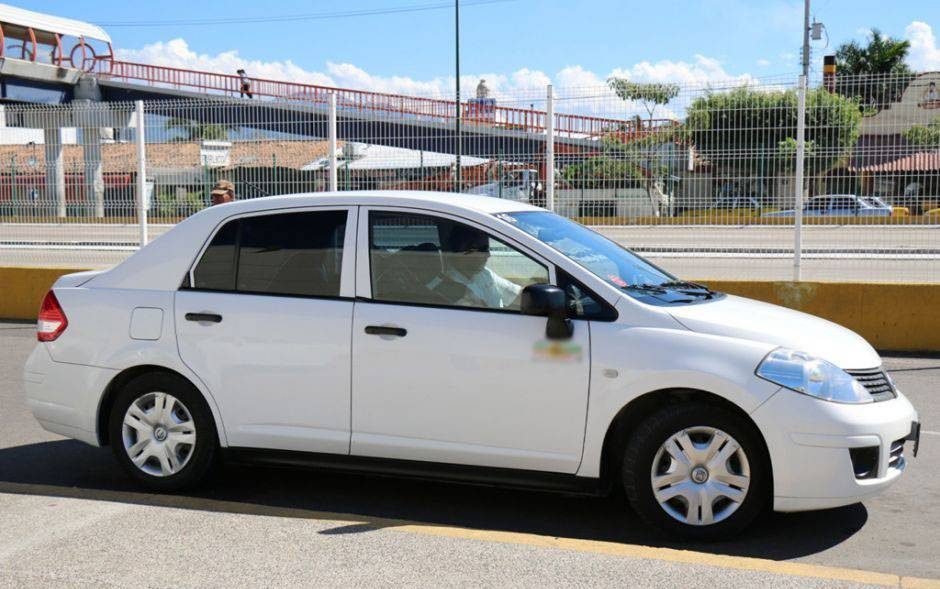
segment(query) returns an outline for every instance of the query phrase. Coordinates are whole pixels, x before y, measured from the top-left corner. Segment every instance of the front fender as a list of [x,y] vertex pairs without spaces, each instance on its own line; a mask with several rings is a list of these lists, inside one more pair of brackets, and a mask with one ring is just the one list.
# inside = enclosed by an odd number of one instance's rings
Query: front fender
[[591,325],[591,380],[584,449],[578,476],[600,477],[602,453],[605,437],[613,421],[621,409],[636,399],[651,392],[681,389],[701,390],[718,396],[750,413],[773,395],[780,387],[756,377],[755,370],[762,359],[773,349],[773,345],[727,337],[702,334],[680,329],[648,328],[633,328],[615,323],[600,323]]

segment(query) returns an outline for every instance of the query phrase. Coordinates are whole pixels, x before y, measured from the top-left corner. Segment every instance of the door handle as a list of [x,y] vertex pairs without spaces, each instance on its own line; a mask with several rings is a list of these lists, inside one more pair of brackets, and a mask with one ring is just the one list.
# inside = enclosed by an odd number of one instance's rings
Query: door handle
[[377,326],[371,325],[365,327],[365,333],[372,335],[390,335],[392,336],[403,337],[407,335],[407,330],[399,327],[383,326]]
[[222,321],[222,317],[220,314],[210,313],[185,313],[185,319],[189,321],[200,322],[208,322],[219,323]]

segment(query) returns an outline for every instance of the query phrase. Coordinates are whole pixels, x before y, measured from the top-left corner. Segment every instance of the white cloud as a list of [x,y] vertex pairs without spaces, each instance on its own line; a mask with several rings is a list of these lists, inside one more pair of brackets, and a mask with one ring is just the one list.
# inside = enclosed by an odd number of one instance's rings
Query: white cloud
[[724,84],[729,83],[752,84],[757,82],[750,74],[734,75],[728,73],[718,60],[698,54],[694,56],[694,62],[662,60],[655,63],[644,61],[636,64],[629,69],[616,69],[613,75],[623,76],[633,80],[644,82],[666,82],[698,88],[711,84],[719,83]]
[[[567,112],[585,112],[623,116],[646,113],[638,103],[624,103],[607,87],[606,80],[611,77],[623,77],[639,82],[666,82],[681,85],[682,93],[676,101],[676,107],[687,102],[689,91],[699,90],[709,85],[757,85],[757,80],[749,74],[734,75],[727,72],[718,60],[702,55],[695,55],[692,61],[644,61],[603,74],[591,71],[579,65],[568,65],[552,75],[542,71],[524,68],[511,72],[483,72],[460,76],[463,96],[472,95],[479,80],[484,78],[492,94],[500,103],[524,108],[532,104],[541,109],[544,103],[546,85],[552,83]],[[372,74],[353,64],[328,62],[323,71],[307,70],[290,61],[269,61],[251,60],[241,56],[236,49],[212,55],[196,53],[182,37],[165,42],[156,42],[137,49],[117,50],[117,59],[179,68],[233,74],[241,67],[252,77],[389,93],[443,98],[453,95],[454,79],[451,75],[421,80],[403,76],[380,76]],[[659,107],[656,115],[675,117],[675,110]],[[768,60],[759,60],[758,65],[764,66]]]
[[756,61],[756,64],[761,67],[766,67],[770,66],[772,62],[771,61],[767,59],[761,58]]
[[914,21],[905,28],[905,35],[910,43],[910,49],[907,59],[908,64],[916,71],[928,71],[940,69],[940,49],[937,45],[937,41],[931,27],[926,22]]
[[199,54],[192,50],[184,39],[177,38],[166,42],[158,42],[147,45],[140,49],[117,49],[116,53],[117,59],[163,66],[234,74],[237,69],[244,68],[256,77],[322,85],[333,85],[333,80],[323,73],[307,71],[288,60],[281,62],[264,62],[242,58],[235,50],[223,52],[215,55]]

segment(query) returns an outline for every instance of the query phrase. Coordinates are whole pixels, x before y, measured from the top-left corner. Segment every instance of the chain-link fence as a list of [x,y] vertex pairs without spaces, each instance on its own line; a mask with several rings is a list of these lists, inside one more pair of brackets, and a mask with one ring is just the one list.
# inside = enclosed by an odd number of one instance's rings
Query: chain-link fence
[[802,255],[803,279],[921,282],[940,280],[940,72],[900,77],[839,77],[815,85],[807,92],[804,195],[799,247],[795,239],[797,90],[796,79],[738,80],[697,85],[645,84],[616,79],[603,86],[492,94],[484,87],[460,106],[439,97],[409,97],[341,91],[334,93],[335,135],[331,140],[331,93],[312,90],[285,96],[270,90],[251,99],[217,96],[126,102],[75,101],[66,105],[0,105],[0,264],[99,267],[117,263],[139,246],[210,203],[210,190],[221,178],[233,182],[238,199],[328,190],[332,180],[339,190],[433,190],[480,194],[544,206],[591,226],[684,277],[698,279],[791,279],[797,249]]

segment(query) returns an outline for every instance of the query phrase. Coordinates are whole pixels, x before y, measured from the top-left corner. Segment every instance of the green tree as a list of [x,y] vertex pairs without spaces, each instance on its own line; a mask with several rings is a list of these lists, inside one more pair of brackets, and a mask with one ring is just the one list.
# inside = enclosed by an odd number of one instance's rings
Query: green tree
[[562,173],[563,177],[577,187],[586,189],[609,188],[623,188],[638,187],[643,178],[643,174],[637,165],[628,159],[618,159],[616,154],[608,152],[604,155],[591,157],[580,162],[567,166]]
[[[693,143],[699,155],[721,169],[734,171],[735,175],[759,173],[766,176],[774,169],[791,170],[796,135],[798,104],[796,91],[767,91],[742,87],[726,92],[710,92],[694,100],[688,109],[683,132]],[[828,170],[848,154],[858,138],[861,117],[856,100],[832,94],[821,88],[807,92],[806,126],[807,174],[817,174]]]
[[873,29],[871,37],[865,46],[854,41],[842,44],[836,50],[837,75],[836,80],[836,92],[843,96],[857,98],[863,106],[874,106],[878,111],[890,103],[899,100],[901,94],[913,78],[913,73],[905,62],[910,46],[909,42],[883,35],[878,29]]
[[653,168],[653,160],[659,143],[650,139],[658,134],[653,126],[653,118],[657,107],[666,105],[679,95],[680,89],[679,85],[664,83],[643,83],[633,82],[627,79],[612,77],[607,80],[609,86],[621,100],[641,103],[648,113],[649,121],[647,128],[648,135],[644,136],[641,129],[637,126],[640,132],[637,137],[620,142],[619,151],[625,155],[640,154],[645,160],[645,167],[647,171],[646,190],[654,215],[659,216],[659,204],[655,200],[652,193],[652,185],[656,172]]
[[164,124],[167,131],[177,132],[179,134],[172,140],[183,142],[210,140],[227,140],[229,131],[232,129],[225,125],[205,123],[177,117],[172,117]]
[[940,117],[933,119],[928,125],[914,125],[902,133],[904,137],[911,145],[940,148]]

